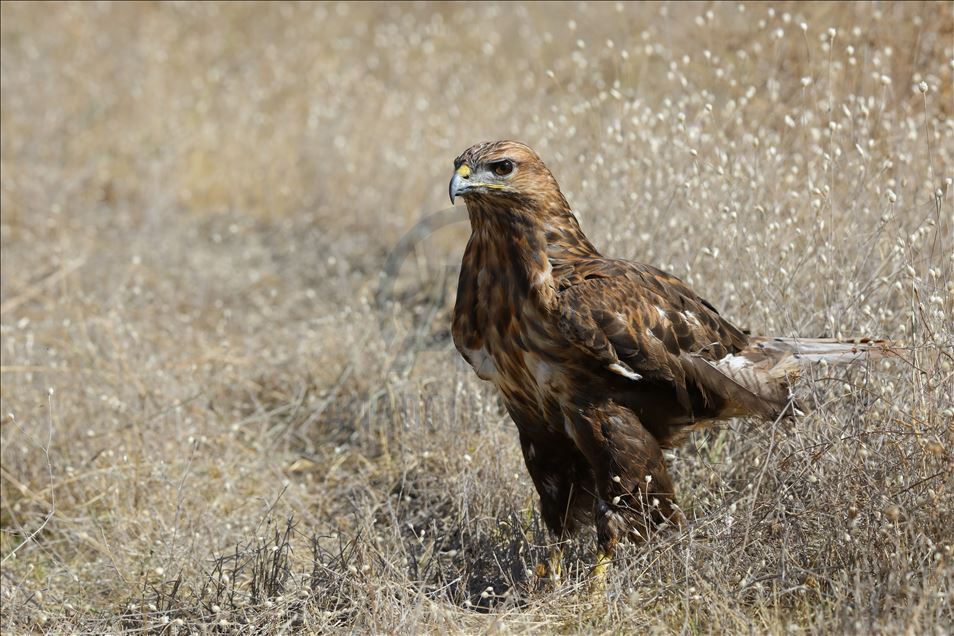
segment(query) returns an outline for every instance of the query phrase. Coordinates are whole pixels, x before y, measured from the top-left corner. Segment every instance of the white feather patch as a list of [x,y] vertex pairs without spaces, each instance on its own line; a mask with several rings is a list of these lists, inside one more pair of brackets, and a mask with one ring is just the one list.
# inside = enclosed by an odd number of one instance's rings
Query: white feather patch
[[737,356],[732,354],[728,354],[717,362],[717,367],[724,367],[730,370],[739,370],[748,366],[751,366],[752,361],[742,356]]
[[635,381],[638,381],[642,379],[642,376],[636,373],[630,369],[618,363],[610,364],[608,368],[615,373],[628,378]]
[[552,283],[552,264],[548,261],[545,269],[537,273],[534,281],[537,286],[544,286],[548,284]]

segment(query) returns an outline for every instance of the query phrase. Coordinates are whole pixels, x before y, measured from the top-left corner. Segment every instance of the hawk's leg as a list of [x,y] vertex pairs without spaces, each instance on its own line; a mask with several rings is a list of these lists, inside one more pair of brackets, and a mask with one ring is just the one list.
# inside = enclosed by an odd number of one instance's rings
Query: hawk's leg
[[594,508],[598,545],[597,563],[593,573],[596,578],[604,574],[620,540],[627,538],[637,541],[645,540],[653,526],[669,523],[682,525],[684,518],[675,503],[673,484],[668,474],[659,444],[631,411],[612,402],[597,405],[588,405],[568,414],[575,431],[575,440],[585,454],[594,471],[597,493]]
[[527,468],[540,497],[541,517],[558,544],[551,549],[547,560],[537,565],[535,573],[542,578],[547,578],[554,584],[558,583],[562,574],[562,548],[560,544],[576,531],[580,519],[591,506],[593,487],[591,470],[584,456],[571,444],[554,444],[552,439],[536,439],[521,433],[520,440]]

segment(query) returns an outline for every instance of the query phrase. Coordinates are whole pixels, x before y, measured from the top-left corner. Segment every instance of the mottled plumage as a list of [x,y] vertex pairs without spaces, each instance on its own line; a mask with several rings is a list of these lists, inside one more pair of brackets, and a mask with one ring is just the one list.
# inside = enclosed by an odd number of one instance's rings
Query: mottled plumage
[[550,171],[530,148],[515,141],[476,144],[457,158],[449,194],[465,198],[473,231],[463,257],[452,333],[457,348],[481,378],[495,383],[518,430],[526,463],[539,495],[544,521],[557,537],[565,537],[592,513],[602,554],[608,555],[621,537],[644,535],[646,521],[682,523],[661,450],[679,444],[692,429],[743,414],[772,419],[794,411],[789,382],[798,372],[800,348],[812,359],[849,360],[884,345],[879,342],[800,341],[749,337],[676,277],[650,266],[602,256],[585,236]]

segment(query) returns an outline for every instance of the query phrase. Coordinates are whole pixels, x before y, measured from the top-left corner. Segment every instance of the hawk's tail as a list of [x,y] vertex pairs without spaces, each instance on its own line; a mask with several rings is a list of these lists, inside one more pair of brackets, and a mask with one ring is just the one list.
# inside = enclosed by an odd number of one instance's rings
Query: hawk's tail
[[752,338],[752,346],[746,350],[754,349],[768,358],[776,360],[773,368],[783,365],[785,371],[796,369],[806,363],[823,361],[834,364],[849,364],[891,353],[899,353],[901,349],[886,340],[866,338],[842,339],[813,339],[769,337]]
[[[732,389],[721,393],[730,397],[725,416],[756,414],[765,417],[777,417],[791,408],[797,408],[790,385],[801,373],[803,367],[816,362],[826,362],[832,364],[852,364],[891,354],[900,354],[901,348],[888,341],[867,338],[845,339],[818,339],[753,337],[746,349],[709,364],[718,374],[721,385]],[[716,380],[709,372],[710,380]]]

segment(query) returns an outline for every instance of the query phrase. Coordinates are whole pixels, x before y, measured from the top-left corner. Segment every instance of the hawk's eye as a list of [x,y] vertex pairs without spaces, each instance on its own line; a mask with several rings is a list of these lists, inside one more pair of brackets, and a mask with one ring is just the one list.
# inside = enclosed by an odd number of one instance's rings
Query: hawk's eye
[[512,173],[514,169],[514,165],[512,161],[506,159],[501,161],[493,162],[490,166],[495,175],[503,177]]

